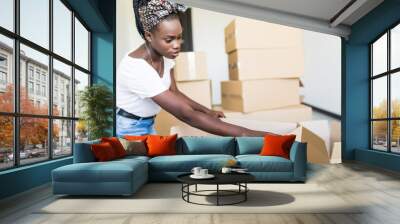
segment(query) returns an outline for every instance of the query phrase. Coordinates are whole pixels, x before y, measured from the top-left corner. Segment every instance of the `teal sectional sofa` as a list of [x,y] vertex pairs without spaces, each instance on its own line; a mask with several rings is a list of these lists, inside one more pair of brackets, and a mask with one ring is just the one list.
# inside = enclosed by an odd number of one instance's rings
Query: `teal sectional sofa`
[[83,195],[132,195],[142,186],[149,181],[154,182],[175,181],[178,175],[189,172],[194,167],[199,166],[208,169],[212,172],[218,172],[230,160],[234,158],[242,168],[247,168],[250,173],[254,175],[257,182],[305,182],[307,165],[307,143],[293,142],[290,153],[290,159],[273,156],[262,156],[258,155],[263,145],[264,137],[213,137],[209,136],[199,137],[178,137],[176,144],[177,155],[152,157],[142,156],[128,156],[121,159],[104,162],[96,162],[89,145],[100,142],[96,141],[75,144],[75,149],[72,164],[57,168],[52,171],[52,185],[54,194]]

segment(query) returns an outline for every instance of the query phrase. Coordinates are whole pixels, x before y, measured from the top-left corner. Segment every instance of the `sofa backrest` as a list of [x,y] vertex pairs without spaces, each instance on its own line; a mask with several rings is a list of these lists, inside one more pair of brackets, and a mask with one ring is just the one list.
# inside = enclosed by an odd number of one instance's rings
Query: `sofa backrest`
[[191,155],[200,154],[223,154],[235,156],[235,141],[234,137],[209,136],[186,136],[178,139],[176,144],[177,154],[187,154]]
[[236,155],[251,154],[259,154],[263,146],[264,142],[264,138],[262,137],[236,137],[236,152],[235,150]]
[[[178,138],[176,144],[177,154],[179,155],[186,154],[190,155],[203,154],[223,154],[235,156],[235,155],[252,154],[259,154],[262,147],[264,143],[264,137],[233,137],[211,136],[186,136]],[[100,143],[100,140],[95,140],[79,143],[75,143],[74,153],[73,158],[74,163],[95,162],[96,160],[91,150],[91,144],[96,144]]]
[[77,143],[76,142],[74,146],[73,159],[73,163],[78,163],[93,162],[97,161],[96,160],[91,150],[91,145],[100,143],[100,139],[97,140],[89,141]]

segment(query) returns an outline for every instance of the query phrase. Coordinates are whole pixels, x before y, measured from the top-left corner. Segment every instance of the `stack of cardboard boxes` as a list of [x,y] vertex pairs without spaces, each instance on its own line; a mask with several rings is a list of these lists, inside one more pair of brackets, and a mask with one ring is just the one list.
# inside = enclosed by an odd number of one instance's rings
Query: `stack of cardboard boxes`
[[[287,114],[288,120],[281,117],[281,121],[294,121],[307,120],[311,119],[311,108],[305,106],[300,104],[300,78],[304,72],[304,60],[303,37],[302,30],[298,29],[245,18],[235,18],[225,29],[225,50],[228,55],[229,71],[229,81],[225,81],[221,82],[221,93],[222,109],[226,112],[228,117],[232,112],[241,112],[242,116],[269,120],[269,114]],[[292,114],[299,117],[299,119],[293,118]],[[277,109],[277,112],[270,112]]]
[[[318,121],[312,121],[312,108],[301,104],[300,95],[300,78],[304,72],[304,55],[302,30],[243,18],[237,18],[225,28],[225,49],[228,54],[229,72],[229,81],[221,82],[222,107],[214,106],[214,110],[222,110],[228,118],[222,118],[223,121],[255,130],[266,131],[282,134],[297,134],[296,141],[308,142],[308,162],[315,163],[340,163],[340,123],[336,122],[334,124],[326,120]],[[195,101],[211,109],[211,83],[207,75],[206,54],[201,52],[187,52],[180,54],[176,60],[176,65],[174,69],[174,76],[179,90]],[[155,126],[157,133],[162,135],[177,134],[181,136],[191,136],[196,135],[201,136],[212,135],[182,122],[167,112],[162,110],[157,116]]]
[[[207,67],[206,54],[203,52],[183,52],[175,59],[174,76],[178,89],[183,93],[196,102],[210,109],[211,107],[211,80],[208,79],[208,71]],[[169,135],[171,127],[175,125],[180,125],[184,123],[179,120],[169,113],[163,110],[157,115],[155,123],[155,128],[158,134],[163,135]]]

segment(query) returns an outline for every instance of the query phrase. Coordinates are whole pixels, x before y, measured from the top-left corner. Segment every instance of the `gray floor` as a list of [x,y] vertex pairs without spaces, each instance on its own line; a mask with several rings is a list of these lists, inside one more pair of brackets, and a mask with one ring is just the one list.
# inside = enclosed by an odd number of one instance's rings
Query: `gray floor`
[[308,182],[319,184],[347,201],[362,201],[368,204],[361,213],[355,214],[243,214],[142,214],[33,214],[32,211],[53,199],[49,185],[42,186],[38,188],[9,199],[5,201],[0,201],[0,223],[23,223],[36,224],[40,223],[44,224],[57,223],[105,223],[109,224],[113,223],[120,224],[137,223],[144,224],[153,223],[151,224],[159,223],[166,224],[191,223],[212,224],[227,223],[231,224],[244,223],[248,224],[257,223],[303,223],[307,224],[318,223],[377,223],[381,224],[400,223],[400,174],[391,172],[357,163],[345,163],[347,164],[329,165],[312,165],[308,173]]

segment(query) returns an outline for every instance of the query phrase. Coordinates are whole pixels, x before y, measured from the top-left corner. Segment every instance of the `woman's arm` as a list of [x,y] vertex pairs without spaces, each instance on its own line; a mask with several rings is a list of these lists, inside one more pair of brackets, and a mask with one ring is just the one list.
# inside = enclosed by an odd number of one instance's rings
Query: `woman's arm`
[[176,83],[174,76],[174,69],[172,69],[170,74],[171,76],[171,83],[170,90],[183,98],[181,99],[183,100],[188,104],[195,110],[198,111],[217,117],[225,117],[225,115],[221,112],[212,110],[196,102],[189,97],[187,96],[178,89]]
[[225,136],[264,136],[267,134],[272,134],[272,133],[260,131],[251,130],[243,127],[231,124],[221,121],[220,119],[194,109],[186,101],[182,101],[182,97],[178,94],[170,90],[167,90],[151,98],[165,110],[170,113],[176,117],[180,120],[192,126],[207,132],[218,135]]

